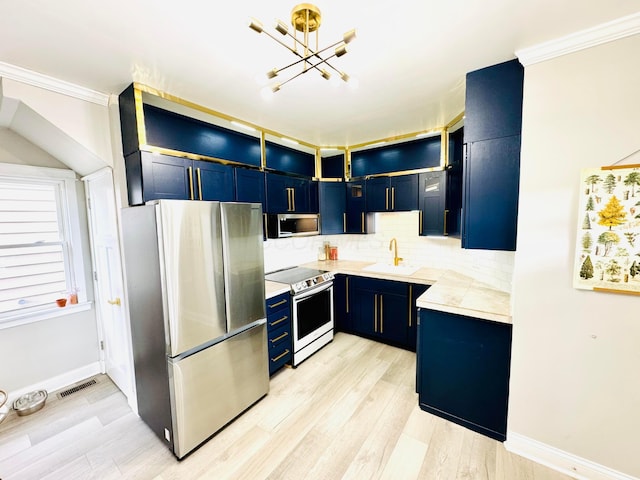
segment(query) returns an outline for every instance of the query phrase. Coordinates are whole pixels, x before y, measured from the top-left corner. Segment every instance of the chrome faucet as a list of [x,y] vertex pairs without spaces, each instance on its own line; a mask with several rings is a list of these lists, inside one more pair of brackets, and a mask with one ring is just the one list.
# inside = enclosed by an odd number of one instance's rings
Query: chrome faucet
[[392,246],[395,246],[394,253],[394,266],[398,266],[399,262],[403,260],[403,258],[399,257],[398,258],[397,247],[397,242],[396,238],[392,238],[389,245],[389,249],[390,251],[392,250]]

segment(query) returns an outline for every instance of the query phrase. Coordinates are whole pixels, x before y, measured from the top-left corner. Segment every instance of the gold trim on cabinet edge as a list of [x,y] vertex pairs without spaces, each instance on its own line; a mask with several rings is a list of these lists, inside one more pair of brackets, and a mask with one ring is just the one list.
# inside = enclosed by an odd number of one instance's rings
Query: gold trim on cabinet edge
[[134,101],[136,116],[136,120],[138,135],[138,142],[139,146],[147,144],[146,137],[146,130],[144,118],[143,102],[142,97],[142,92],[136,88],[134,83]]
[[239,162],[213,157],[181,151],[144,144],[139,147],[141,151],[145,151],[151,153],[155,153],[194,160],[199,160],[222,164],[226,165],[239,166],[255,170],[261,170],[260,167]]
[[[156,89],[140,83],[134,82],[134,88],[140,91],[183,106],[216,117],[229,121],[236,121],[255,129],[259,132],[272,135],[277,138],[290,137],[273,130],[268,129],[236,117],[231,116],[223,113],[195,103],[190,101]],[[299,143],[299,144],[315,150],[318,146],[296,138],[291,138]]]
[[[140,149],[143,150],[151,148],[155,151],[164,150],[178,156],[195,159],[212,160],[230,164],[245,165],[239,162],[230,161],[199,155],[151,146],[146,144],[146,130],[144,124],[143,102],[142,93],[146,93],[230,122],[235,120],[255,129],[260,133],[261,151],[261,170],[266,170],[265,151],[265,135],[269,134],[279,138],[286,136],[278,132],[226,114],[159,90],[141,83],[133,82]],[[351,172],[351,151],[382,142],[387,143],[414,138],[420,134],[443,134],[452,126],[458,123],[464,118],[465,112],[463,111],[444,126],[369,141],[349,146],[338,146],[337,148],[344,151],[345,171],[345,181],[352,179]],[[432,167],[425,169],[408,170],[401,172],[391,172],[387,174],[371,175],[371,177],[380,176],[392,176],[423,172],[443,169],[448,162],[448,158],[442,159],[440,167]],[[316,151],[316,156],[322,147],[293,137],[301,145]],[[318,166],[316,165],[316,175],[318,179],[322,179]],[[445,148],[441,148],[441,158],[443,155],[443,151],[448,149],[448,144]],[[623,166],[609,168],[627,168]]]

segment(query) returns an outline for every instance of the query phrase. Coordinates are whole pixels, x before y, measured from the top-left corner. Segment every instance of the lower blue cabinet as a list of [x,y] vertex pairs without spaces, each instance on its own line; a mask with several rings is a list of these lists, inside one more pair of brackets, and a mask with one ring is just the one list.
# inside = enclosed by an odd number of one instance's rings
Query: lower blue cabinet
[[272,375],[286,364],[290,364],[292,359],[292,331],[290,294],[287,292],[266,300],[267,335],[269,362],[269,374]]
[[421,409],[500,441],[506,440],[507,416],[512,330],[512,325],[427,309],[420,309],[418,332],[417,365],[417,387]]
[[352,333],[403,348],[410,348],[411,342],[409,335],[409,315],[410,309],[407,283],[356,276],[350,276],[348,286],[349,328]]

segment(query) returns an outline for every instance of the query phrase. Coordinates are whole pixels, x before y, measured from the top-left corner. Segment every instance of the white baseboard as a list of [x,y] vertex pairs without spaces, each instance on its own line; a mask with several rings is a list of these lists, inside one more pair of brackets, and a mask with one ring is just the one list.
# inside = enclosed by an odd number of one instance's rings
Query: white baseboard
[[507,432],[507,441],[503,444],[507,450],[513,453],[529,459],[570,476],[582,480],[639,480],[638,478],[617,471],[572,454],[524,436],[513,432]]
[[90,364],[43,381],[14,391],[8,392],[8,398],[7,405],[11,406],[13,401],[20,396],[26,393],[37,390],[45,390],[49,392],[55,391],[78,382],[94,375],[102,373],[100,362],[95,362]]

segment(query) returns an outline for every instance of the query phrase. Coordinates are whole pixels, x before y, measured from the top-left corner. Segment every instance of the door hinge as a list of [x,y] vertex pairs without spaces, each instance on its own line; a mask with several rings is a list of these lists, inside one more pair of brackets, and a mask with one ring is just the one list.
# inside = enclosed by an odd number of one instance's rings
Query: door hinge
[[100,350],[104,350],[104,341],[102,340],[100,340]]
[[98,271],[93,271],[93,275],[94,281],[98,281],[97,272]]

